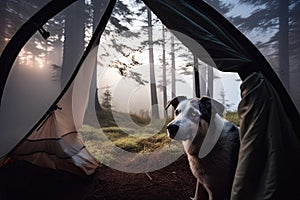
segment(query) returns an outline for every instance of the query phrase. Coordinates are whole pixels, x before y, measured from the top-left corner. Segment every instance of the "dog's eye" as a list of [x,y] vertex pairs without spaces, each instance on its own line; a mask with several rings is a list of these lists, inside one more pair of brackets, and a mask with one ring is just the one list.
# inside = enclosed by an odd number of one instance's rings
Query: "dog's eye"
[[192,111],[191,113],[190,113],[192,117],[196,117],[197,116],[197,112]]
[[176,116],[179,115],[180,111],[179,110],[175,110],[175,114]]

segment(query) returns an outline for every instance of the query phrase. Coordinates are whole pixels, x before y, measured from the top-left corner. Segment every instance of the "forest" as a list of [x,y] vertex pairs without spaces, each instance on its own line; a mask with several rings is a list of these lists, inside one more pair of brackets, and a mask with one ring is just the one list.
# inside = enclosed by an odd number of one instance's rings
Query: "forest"
[[[149,94],[151,105],[155,105],[160,101],[163,106],[168,100],[181,92],[176,89],[181,82],[192,87],[190,96],[199,96],[204,95],[219,96],[215,98],[230,107],[234,104],[226,98],[227,91],[221,90],[216,93],[214,83],[221,76],[214,72],[213,66],[209,66],[194,56],[178,41],[170,31],[166,29],[156,17],[139,1],[131,1],[119,0],[101,39],[103,44],[99,49],[97,70],[101,72],[101,67],[115,68],[114,76],[119,76],[134,80],[138,86],[149,85],[150,89]],[[289,92],[298,108],[300,107],[300,92],[297,86],[298,77],[300,73],[299,55],[299,1],[295,0],[287,1],[282,0],[274,1],[265,0],[261,1],[250,1],[242,0],[236,1],[206,0],[225,16],[249,38],[261,51],[272,65]],[[98,21],[102,12],[96,10],[107,5],[105,1],[87,0],[76,3],[67,11],[56,16],[45,24],[40,31],[50,32],[49,38],[44,40],[37,36],[26,45],[18,56],[17,62],[33,65],[44,65],[51,70],[51,78],[60,82],[60,87],[64,86],[69,76],[85,48]],[[9,39],[24,22],[33,14],[33,10],[47,3],[47,1],[15,1],[7,0],[1,2],[1,23],[7,25],[0,28],[0,52],[2,52]],[[95,77],[93,86],[97,88],[100,101],[107,87],[113,87],[110,82],[99,84],[99,77]],[[135,69],[143,65],[148,65],[149,71],[144,74]],[[159,113],[158,109],[154,106],[152,110],[152,117],[158,117]],[[176,75],[186,77],[193,82],[188,83],[180,77],[176,78]],[[235,83],[239,85],[239,79]]]

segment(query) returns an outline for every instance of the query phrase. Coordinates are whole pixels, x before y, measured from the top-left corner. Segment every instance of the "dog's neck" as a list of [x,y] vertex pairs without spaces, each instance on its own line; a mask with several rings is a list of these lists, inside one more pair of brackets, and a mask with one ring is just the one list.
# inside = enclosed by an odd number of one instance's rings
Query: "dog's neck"
[[221,135],[222,131],[224,127],[224,119],[220,116],[217,114],[216,113],[212,119],[211,119],[208,130],[207,131],[206,136],[204,139],[199,152],[199,158],[203,158],[207,156],[212,150],[218,141]]
[[198,130],[196,135],[193,141],[184,141],[183,144],[186,151],[186,152],[190,154],[190,155],[197,156],[201,159],[201,158],[205,158],[213,149],[221,135],[224,125],[224,119],[217,114],[216,113],[212,119],[211,118],[210,123],[209,123],[203,120],[200,120]]
[[207,131],[209,127],[209,124],[204,120],[200,120],[197,132],[193,140],[186,140],[182,142],[185,150],[186,152],[187,153],[191,155],[198,155],[202,144],[205,137]]

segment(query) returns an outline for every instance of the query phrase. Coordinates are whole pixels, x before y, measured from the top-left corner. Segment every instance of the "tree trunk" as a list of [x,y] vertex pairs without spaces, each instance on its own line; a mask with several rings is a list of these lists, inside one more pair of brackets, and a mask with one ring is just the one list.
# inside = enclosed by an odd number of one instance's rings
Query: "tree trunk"
[[2,1],[2,0],[0,2],[0,14],[1,12],[0,22],[1,26],[0,27],[0,54],[1,54],[6,44],[6,16],[5,17],[6,13],[6,1]]
[[154,64],[153,42],[152,35],[153,35],[152,30],[152,17],[151,12],[148,8],[147,10],[148,20],[148,33],[149,51],[149,55],[150,73],[150,82],[151,98],[152,114],[152,118],[155,119],[159,119],[158,103],[156,87],[155,73]]
[[207,91],[206,87],[207,77],[206,79],[207,75],[207,67],[206,65],[202,65],[200,68],[200,95],[207,95]]
[[64,87],[68,81],[71,75],[78,63],[82,55],[84,48],[84,38],[85,34],[84,25],[84,13],[85,5],[83,1],[79,1],[70,7],[66,15],[65,22],[65,35],[64,46],[63,59],[63,63],[61,71],[61,86]]
[[297,107],[299,112],[300,112],[300,90],[298,85],[300,78],[300,3],[293,8],[292,17],[293,21],[293,25],[290,29],[290,47],[289,51],[290,55],[290,72],[291,70],[290,77],[290,93]]
[[288,23],[289,17],[289,10],[288,12],[289,2],[286,0],[279,0],[279,65],[280,69],[279,71],[280,77],[287,90],[289,91],[289,21]]
[[207,95],[211,97],[212,98],[214,97],[213,93],[214,95],[213,87],[214,89],[214,76],[213,69],[212,67],[208,67],[208,88]]
[[171,92],[171,96],[173,99],[176,95],[176,83],[175,66],[175,50],[174,37],[175,36],[171,35],[171,88],[172,86]]
[[166,58],[165,41],[165,29],[163,25],[162,28],[162,32],[163,40],[162,44],[163,52],[162,58],[163,76],[163,104],[165,108],[167,104],[167,89],[166,72]]
[[[89,125],[96,126],[98,125],[98,121],[96,119],[97,113],[101,112],[102,108],[99,103],[98,97],[97,82],[97,62],[96,62],[93,73],[91,82],[90,89],[88,104],[86,110],[84,123]],[[93,33],[97,27],[99,22],[100,22],[101,15],[104,13],[103,8],[106,8],[105,4],[108,2],[104,1],[94,0],[93,2],[92,0],[93,12],[93,16],[89,16],[94,18],[93,19]]]
[[199,71],[199,65],[197,56],[192,57],[194,58],[194,65],[193,69],[194,73],[194,92],[197,98],[200,98],[200,86]]

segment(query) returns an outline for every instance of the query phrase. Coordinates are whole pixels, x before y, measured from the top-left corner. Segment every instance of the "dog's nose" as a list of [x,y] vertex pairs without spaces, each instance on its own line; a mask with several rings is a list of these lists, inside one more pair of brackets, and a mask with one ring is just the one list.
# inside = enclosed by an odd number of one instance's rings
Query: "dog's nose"
[[167,128],[169,135],[170,138],[174,139],[178,131],[179,127],[178,125],[173,124],[169,124],[167,127]]

